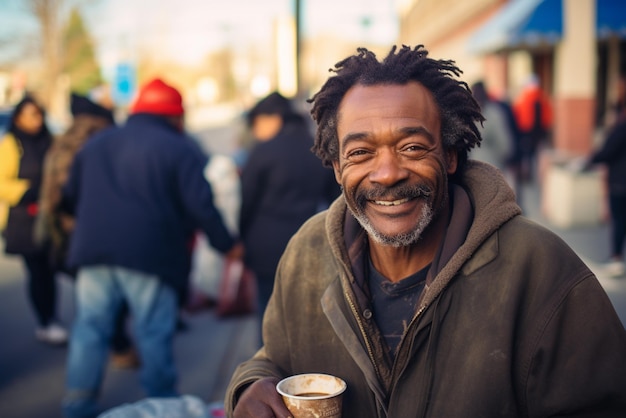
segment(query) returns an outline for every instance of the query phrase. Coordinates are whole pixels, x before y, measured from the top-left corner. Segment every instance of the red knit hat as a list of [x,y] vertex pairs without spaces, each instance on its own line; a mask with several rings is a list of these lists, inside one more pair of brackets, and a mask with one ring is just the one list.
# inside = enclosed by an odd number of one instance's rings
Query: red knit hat
[[157,78],[144,85],[141,89],[137,98],[131,108],[131,113],[147,113],[170,116],[179,116],[183,114],[184,110],[182,102],[182,97],[179,91]]

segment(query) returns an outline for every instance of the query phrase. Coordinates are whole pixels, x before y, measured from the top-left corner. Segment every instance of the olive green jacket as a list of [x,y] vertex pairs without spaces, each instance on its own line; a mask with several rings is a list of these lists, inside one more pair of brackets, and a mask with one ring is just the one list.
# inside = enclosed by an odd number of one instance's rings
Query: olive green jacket
[[451,246],[455,238],[448,232],[414,315],[401,342],[394,363],[390,362],[369,305],[360,288],[356,260],[365,246],[354,244],[364,239],[351,237],[349,224],[354,222],[340,197],[329,210],[310,219],[292,239],[281,260],[272,297],[264,319],[264,346],[253,358],[237,367],[227,391],[226,406],[229,417],[242,387],[262,377],[317,372],[333,374],[347,381],[348,388],[344,395],[343,417],[378,417],[520,417],[577,416],[609,417],[626,416],[626,332],[597,278],[558,236],[521,216],[510,187],[492,166],[470,161],[463,185],[473,206],[465,239]]

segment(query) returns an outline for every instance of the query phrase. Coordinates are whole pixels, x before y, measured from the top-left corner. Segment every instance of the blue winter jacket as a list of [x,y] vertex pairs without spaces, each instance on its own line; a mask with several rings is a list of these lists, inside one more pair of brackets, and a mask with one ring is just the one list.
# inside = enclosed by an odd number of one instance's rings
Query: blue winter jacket
[[163,118],[148,114],[130,115],[125,126],[108,130],[93,137],[77,155],[64,191],[65,204],[74,210],[76,225],[71,239],[69,259],[70,267],[97,265],[116,265],[156,275],[176,289],[184,289],[189,275],[191,250],[190,245],[194,230],[198,228],[205,232],[212,246],[224,253],[235,244],[213,202],[211,187],[204,177],[203,171],[208,159],[191,139],[180,133]]

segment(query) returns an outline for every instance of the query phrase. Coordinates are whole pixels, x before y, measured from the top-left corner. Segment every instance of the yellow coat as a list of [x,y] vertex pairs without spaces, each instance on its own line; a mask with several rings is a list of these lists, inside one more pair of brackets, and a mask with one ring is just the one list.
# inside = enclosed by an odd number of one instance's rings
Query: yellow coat
[[4,230],[7,222],[8,212],[9,207],[17,204],[28,189],[30,185],[28,180],[18,178],[20,160],[23,152],[19,143],[12,134],[8,133],[0,140],[0,230]]

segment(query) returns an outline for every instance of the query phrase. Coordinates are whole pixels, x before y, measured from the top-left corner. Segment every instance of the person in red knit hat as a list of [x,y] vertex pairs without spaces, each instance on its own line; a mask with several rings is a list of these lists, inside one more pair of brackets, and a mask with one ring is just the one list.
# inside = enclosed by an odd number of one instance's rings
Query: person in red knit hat
[[172,116],[178,118],[184,114],[183,102],[182,97],[178,90],[162,81],[161,79],[157,78],[144,85],[131,109],[131,113],[149,113],[168,116]]
[[63,196],[63,208],[76,216],[76,223],[70,244],[68,264],[77,269],[77,313],[71,335],[67,366],[66,390],[63,402],[64,416],[69,417],[94,417],[98,413],[96,401],[101,384],[116,312],[124,300],[128,304],[135,328],[135,337],[141,360],[141,383],[149,397],[177,397],[177,378],[172,349],[179,304],[178,297],[187,286],[190,268],[189,238],[196,229],[202,229],[213,247],[228,257],[241,258],[243,250],[237,239],[230,234],[213,202],[212,188],[202,175],[208,158],[195,143],[183,133],[184,106],[181,94],[173,87],[156,78],[143,86],[131,108],[130,116],[124,126],[103,131],[91,139],[76,156]]

